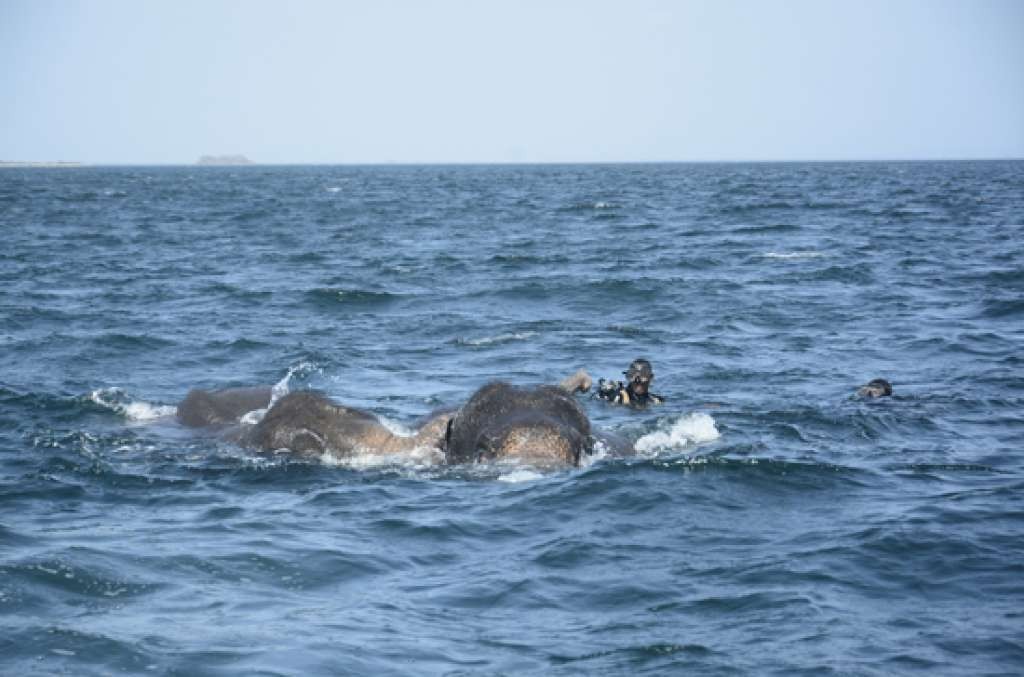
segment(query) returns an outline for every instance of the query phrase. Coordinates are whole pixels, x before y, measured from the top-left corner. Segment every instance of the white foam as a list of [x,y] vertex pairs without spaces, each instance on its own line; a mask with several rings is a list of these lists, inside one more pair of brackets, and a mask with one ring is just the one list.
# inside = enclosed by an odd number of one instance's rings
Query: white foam
[[255,425],[260,422],[267,412],[269,408],[263,408],[250,411],[243,415],[239,420],[241,424]]
[[603,440],[597,439],[594,444],[592,452],[588,454],[581,454],[580,463],[580,468],[586,468],[607,458],[608,458],[611,450]]
[[536,336],[536,332],[529,331],[525,332],[507,333],[489,337],[485,337],[477,339],[458,339],[457,343],[464,345],[475,346],[482,346],[513,341],[524,341]]
[[326,191],[332,193],[336,193],[340,192],[341,188],[342,187],[336,186],[331,186],[326,188]]
[[637,452],[643,454],[653,454],[661,451],[680,450],[689,446],[717,440],[720,436],[714,420],[710,415],[702,412],[696,412],[681,416],[666,429],[660,429],[642,436],[635,444]]
[[774,252],[767,252],[762,255],[764,258],[785,260],[804,259],[817,258],[824,257],[826,253],[810,250],[806,251],[800,251],[780,253]]
[[141,401],[127,404],[124,408],[124,413],[129,420],[138,421],[146,421],[163,418],[172,417],[177,413],[176,407],[171,405],[156,405]]
[[367,449],[358,451],[354,454],[340,457],[328,450],[321,455],[319,460],[325,465],[337,467],[343,467],[362,470],[367,469],[398,466],[413,470],[440,465],[444,463],[444,453],[435,447],[425,446],[418,446],[407,452],[392,454],[381,454]]
[[158,405],[142,401],[133,401],[118,388],[104,388],[93,391],[88,397],[91,401],[116,413],[123,416],[129,420],[139,422],[155,420],[174,416],[177,411],[176,406],[166,405]]
[[538,471],[525,468],[521,468],[501,475],[497,478],[500,481],[510,483],[518,483],[538,480],[544,478],[544,475]]

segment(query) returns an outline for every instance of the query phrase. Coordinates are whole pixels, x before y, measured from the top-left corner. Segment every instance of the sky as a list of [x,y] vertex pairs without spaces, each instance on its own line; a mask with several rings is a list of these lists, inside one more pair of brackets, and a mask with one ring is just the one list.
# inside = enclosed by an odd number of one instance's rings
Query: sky
[[1024,0],[766,0],[689,2],[685,0],[451,0],[279,1],[0,0],[0,161],[76,161],[94,164],[191,164],[202,154],[243,154],[258,163],[451,163],[735,161],[1024,158]]

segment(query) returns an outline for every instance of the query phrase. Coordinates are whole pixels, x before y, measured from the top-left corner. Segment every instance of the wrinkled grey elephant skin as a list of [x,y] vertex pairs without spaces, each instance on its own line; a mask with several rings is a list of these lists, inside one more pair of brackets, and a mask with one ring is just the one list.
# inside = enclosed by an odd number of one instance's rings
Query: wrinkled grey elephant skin
[[278,400],[248,435],[249,443],[265,451],[287,449],[298,454],[318,456],[326,453],[338,459],[370,454],[408,454],[417,448],[431,448],[440,450],[442,435],[450,414],[439,414],[420,427],[416,434],[407,436],[396,435],[387,428],[372,414],[336,403],[320,392],[306,390],[291,393]]
[[315,391],[300,391],[288,394],[276,401],[256,425],[242,424],[240,419],[248,412],[266,408],[270,405],[272,393],[269,387],[214,390],[191,390],[178,407],[178,420],[186,426],[215,428],[221,436],[234,442],[266,451],[286,450],[302,455],[319,457],[325,454],[341,459],[358,455],[375,454],[383,455],[408,453],[420,448],[434,449],[440,452],[444,434],[451,412],[438,411],[420,425],[414,435],[398,435],[389,430],[373,414],[335,403],[322,393]]
[[271,387],[247,387],[245,388],[232,388],[209,391],[197,389],[191,390],[177,408],[178,421],[187,426],[194,427],[214,426],[235,424],[248,412],[265,408],[269,405],[272,395]]
[[445,449],[448,463],[480,462],[517,459],[531,465],[544,467],[578,465],[582,453],[591,451],[593,443],[589,420],[573,396],[562,388],[551,386],[520,388],[501,382],[493,382],[479,389],[451,420],[446,434]]

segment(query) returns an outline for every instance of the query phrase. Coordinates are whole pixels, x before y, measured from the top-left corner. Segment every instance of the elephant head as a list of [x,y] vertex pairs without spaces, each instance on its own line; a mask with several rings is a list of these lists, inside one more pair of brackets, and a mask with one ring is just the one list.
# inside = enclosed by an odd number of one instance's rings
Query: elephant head
[[592,441],[589,419],[571,394],[562,388],[551,386],[519,388],[503,382],[493,382],[480,388],[454,416],[448,424],[444,445],[448,463],[480,462],[498,460],[518,460],[531,465],[543,467],[578,465],[582,453],[590,449]]

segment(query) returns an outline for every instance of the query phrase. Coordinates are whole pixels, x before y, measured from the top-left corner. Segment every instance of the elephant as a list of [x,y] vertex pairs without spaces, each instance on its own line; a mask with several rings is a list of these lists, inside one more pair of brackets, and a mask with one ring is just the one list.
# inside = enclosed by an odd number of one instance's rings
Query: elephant
[[[272,403],[272,389],[267,386],[210,390],[192,389],[177,407],[177,419],[184,425],[191,427],[215,427],[231,440],[266,451],[285,449],[303,456],[317,456],[327,453],[342,458],[363,454],[396,454],[410,452],[418,447],[436,447],[441,451],[441,443],[450,413],[442,411],[422,422],[413,436],[398,435],[387,428],[372,414],[336,403],[318,391],[306,390],[289,393]],[[262,418],[254,424],[244,424],[243,419],[246,413],[267,408]]]
[[396,434],[382,424],[376,416],[367,412],[335,403],[322,393],[306,390],[288,394],[275,403],[247,436],[252,445],[266,451],[286,449],[301,455],[330,455],[341,459],[368,454],[389,455],[410,453],[419,448],[434,448],[440,451],[445,429],[451,413],[440,413],[431,417],[410,436]]
[[[588,390],[593,380],[583,369],[554,385],[519,387],[498,381],[481,386],[458,410],[440,410],[425,418],[410,436],[399,435],[385,426],[371,413],[336,403],[321,392],[307,390],[290,393],[271,404],[270,388],[237,388],[210,391],[192,390],[178,407],[178,418],[185,426],[232,426],[233,438],[264,451],[287,449],[299,455],[321,457],[324,453],[340,459],[358,456],[408,454],[417,449],[437,449],[448,464],[516,460],[539,467],[576,466],[601,440],[612,453],[623,455],[632,452],[632,445],[612,435],[593,433],[588,417],[571,393]],[[240,420],[248,411],[270,407],[255,425],[243,425]]]
[[184,425],[191,427],[226,426],[239,423],[240,419],[248,412],[267,408],[272,400],[272,387],[243,387],[210,391],[198,389],[191,390],[177,407],[177,419]]
[[449,420],[444,442],[447,463],[503,461],[513,460],[542,468],[578,466],[585,456],[594,453],[599,444],[612,456],[626,456],[636,453],[633,445],[619,436],[592,428],[586,414],[572,393],[589,389],[592,379],[582,370],[555,386],[545,385],[526,387],[517,387],[501,381],[492,382],[478,389],[470,398]]
[[521,388],[502,382],[492,382],[477,390],[449,421],[444,446],[448,463],[478,462],[513,459],[540,466],[578,465],[582,454],[592,445],[589,419],[574,398],[562,388],[551,386]]

